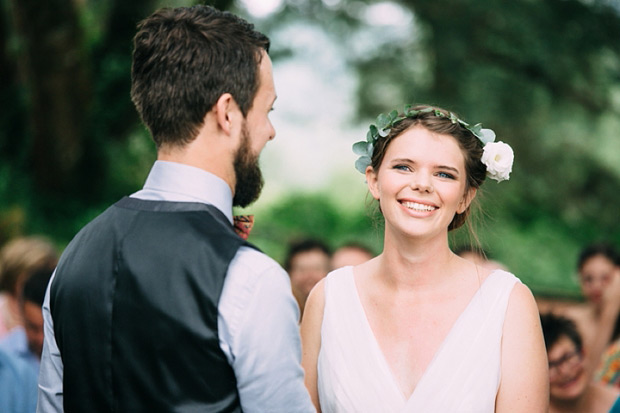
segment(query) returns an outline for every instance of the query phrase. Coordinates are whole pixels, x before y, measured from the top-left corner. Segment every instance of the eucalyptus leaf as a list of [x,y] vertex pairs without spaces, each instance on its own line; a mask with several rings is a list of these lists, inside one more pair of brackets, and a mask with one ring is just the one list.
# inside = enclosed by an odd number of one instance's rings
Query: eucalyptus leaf
[[356,160],[355,164],[355,168],[360,172],[364,174],[366,173],[366,169],[371,163],[371,159],[367,156],[362,156]]
[[378,134],[378,128],[373,124],[371,124],[369,128],[369,134],[367,135],[367,139],[369,143],[370,142],[373,141]]
[[481,135],[477,135],[482,142],[484,146],[488,143],[494,142],[496,137],[496,136],[495,132],[491,129],[481,129],[480,134]]
[[379,132],[379,136],[384,137],[388,136],[389,132],[390,134],[391,129],[380,129]]
[[390,117],[384,114],[380,114],[377,118],[377,125],[378,129],[382,129],[389,125],[391,121]]
[[367,147],[370,143],[364,141],[360,141],[353,144],[352,148],[354,153],[357,155],[366,155],[367,153]]
[[398,111],[396,110],[392,110],[389,114],[390,119],[391,117],[391,122],[394,122],[398,116]]
[[481,123],[479,123],[475,125],[468,128],[474,135],[479,136],[481,131],[482,127]]

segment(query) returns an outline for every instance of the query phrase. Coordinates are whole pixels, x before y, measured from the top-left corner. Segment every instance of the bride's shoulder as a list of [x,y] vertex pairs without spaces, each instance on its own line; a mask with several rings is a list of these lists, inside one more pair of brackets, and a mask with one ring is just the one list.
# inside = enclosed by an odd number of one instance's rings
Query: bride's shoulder
[[519,280],[503,266],[482,264],[478,262],[472,262],[471,260],[460,257],[458,257],[460,261],[458,265],[462,268],[458,271],[468,274],[468,276],[476,280],[480,284],[484,283],[491,275],[493,278],[510,280],[513,279]]
[[515,282],[520,283],[519,278],[505,268],[503,267],[492,267],[480,265],[475,265],[475,272],[480,281],[483,282],[490,278],[510,283]]

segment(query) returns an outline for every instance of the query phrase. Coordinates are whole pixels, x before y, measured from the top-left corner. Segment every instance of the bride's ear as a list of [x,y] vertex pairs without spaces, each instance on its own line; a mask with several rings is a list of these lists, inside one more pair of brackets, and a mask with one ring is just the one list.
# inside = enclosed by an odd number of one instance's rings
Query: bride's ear
[[368,166],[366,169],[366,180],[369,190],[372,195],[374,199],[380,199],[380,189],[378,183],[378,178],[376,173],[372,166]]
[[467,210],[475,197],[477,192],[477,188],[470,188],[465,194],[458,207],[456,213],[461,214]]

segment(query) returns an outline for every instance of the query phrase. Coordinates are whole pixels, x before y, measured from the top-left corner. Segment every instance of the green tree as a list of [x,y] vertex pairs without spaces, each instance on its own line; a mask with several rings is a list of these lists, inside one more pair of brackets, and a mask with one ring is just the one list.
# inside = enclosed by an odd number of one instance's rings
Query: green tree
[[[620,85],[620,5],[615,0],[549,0],[545,2],[485,0],[402,0],[398,2],[371,1],[284,0],[281,10],[256,25],[272,36],[289,25],[301,23],[320,27],[340,45],[343,57],[357,70],[359,88],[355,105],[362,123],[403,103],[425,102],[450,107],[470,122],[482,122],[515,148],[516,161],[511,181],[504,185],[486,184],[480,201],[490,217],[479,231],[483,245],[539,290],[574,292],[577,287],[565,277],[574,271],[574,255],[584,243],[603,237],[620,244],[616,207],[620,202],[620,139]],[[64,243],[87,221],[120,196],[139,188],[155,153],[129,99],[131,41],[137,22],[165,3],[155,0],[97,2],[62,0],[36,3],[32,0],[2,0],[0,4],[0,102],[0,239],[22,232],[46,232]],[[278,256],[283,241],[303,232],[325,236],[335,243],[350,236],[373,239],[372,244],[378,248],[377,232],[362,210],[344,212],[326,196],[294,195],[265,212],[255,236]],[[371,23],[378,6],[401,7],[401,15],[412,17],[406,28]],[[274,61],[295,55],[288,44],[276,43],[271,52]],[[212,2],[220,9],[233,9],[237,4],[230,0]],[[166,5],[188,5],[194,2],[177,0]]]
[[[153,157],[153,147],[143,142],[149,141],[129,98],[132,41],[138,22],[163,4],[158,0],[112,1],[102,2],[94,1],[54,0],[39,2],[31,0],[3,0],[0,4],[0,55],[0,97],[2,104],[0,117],[0,239],[21,232],[37,230],[57,234],[64,240],[98,210],[121,195],[136,189],[146,172],[134,165],[143,166],[144,162],[136,162],[137,158]],[[212,4],[223,9],[231,7],[233,0],[215,0]],[[180,1],[178,5],[192,5],[193,1]]]
[[[329,2],[309,1],[288,1],[283,11],[268,22],[271,31],[298,19],[323,28],[341,45],[342,53],[356,69],[360,80],[357,103],[360,120],[371,119],[404,103],[433,103],[453,109],[465,119],[495,129],[500,140],[510,143],[516,151],[516,162],[510,183],[498,186],[488,182],[484,187],[483,206],[492,218],[479,230],[483,244],[524,278],[544,290],[563,290],[568,293],[576,291],[576,284],[566,277],[573,273],[576,253],[583,244],[602,237],[620,244],[620,228],[617,223],[617,205],[620,201],[620,142],[617,132],[620,128],[619,78],[620,64],[620,4],[613,1],[550,0],[546,2],[485,0],[435,1],[405,0],[395,3],[412,16],[407,35],[382,36],[369,17],[383,1]],[[368,38],[373,45],[359,46],[360,33],[373,32],[377,35]]]

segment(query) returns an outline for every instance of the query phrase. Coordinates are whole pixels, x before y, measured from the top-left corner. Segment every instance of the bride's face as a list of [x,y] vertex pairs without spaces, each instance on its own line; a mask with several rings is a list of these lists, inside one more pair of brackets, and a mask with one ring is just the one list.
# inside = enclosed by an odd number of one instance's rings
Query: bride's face
[[466,190],[466,174],[463,154],[457,142],[452,136],[433,133],[418,125],[405,131],[390,142],[382,162],[377,171],[369,167],[366,173],[369,188],[374,198],[379,200],[381,209],[386,221],[386,229],[393,229],[410,236],[429,236],[447,231],[448,226],[456,213],[462,213],[469,205],[475,194],[475,189]]

